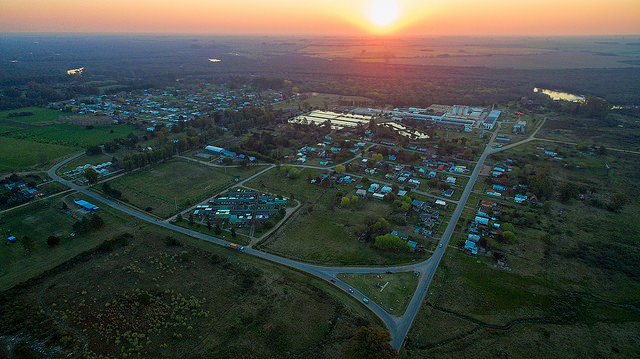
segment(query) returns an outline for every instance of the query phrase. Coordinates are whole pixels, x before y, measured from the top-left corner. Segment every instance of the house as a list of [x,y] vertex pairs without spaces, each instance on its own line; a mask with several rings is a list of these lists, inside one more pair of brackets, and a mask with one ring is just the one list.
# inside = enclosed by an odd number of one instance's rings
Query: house
[[402,232],[401,232],[394,230],[390,233],[404,240],[408,240],[408,235]]
[[454,190],[450,188],[451,189],[448,189],[444,191],[442,191],[442,195],[446,197],[452,197],[453,193],[454,195]]
[[436,200],[435,203],[436,207],[444,209],[448,208],[447,207],[447,203],[444,201],[440,200]]
[[472,242],[476,243],[480,240],[480,236],[475,234],[468,234],[468,241],[472,241]]
[[381,193],[386,194],[392,192],[392,187],[387,186],[383,186],[380,191]]
[[418,186],[420,185],[420,181],[416,179],[409,179],[408,183],[411,184],[418,185]]
[[505,187],[500,185],[493,185],[493,187],[492,188],[497,191],[504,191],[505,189]]
[[451,184],[455,184],[456,182],[456,178],[452,176],[448,176],[445,180],[445,182]]
[[484,217],[476,216],[474,220],[476,222],[484,225],[488,225],[489,221],[489,219]]
[[399,190],[398,192],[398,196],[401,197],[407,195],[408,192],[405,190]]
[[471,252],[473,254],[477,254],[477,250],[476,243],[475,243],[472,241],[467,240],[465,243],[465,250],[467,250]]
[[380,200],[383,200],[384,199],[384,195],[379,193],[373,193],[372,198]]
[[372,183],[369,188],[368,190],[370,193],[374,193],[378,191],[380,187],[380,185],[376,183]]
[[363,189],[358,189],[356,192],[356,196],[358,196],[364,198],[366,195],[367,191]]
[[517,203],[521,203],[525,202],[528,198],[527,196],[519,194],[516,194],[514,200]]
[[493,190],[490,190],[486,192],[486,194],[491,195],[497,197],[501,197],[502,195],[502,194]]

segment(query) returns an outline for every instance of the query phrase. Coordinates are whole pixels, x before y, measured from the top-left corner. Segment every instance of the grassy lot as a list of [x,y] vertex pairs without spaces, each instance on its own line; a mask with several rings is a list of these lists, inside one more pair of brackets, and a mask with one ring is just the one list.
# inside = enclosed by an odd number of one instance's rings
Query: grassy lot
[[183,160],[172,160],[119,177],[109,182],[112,188],[120,190],[127,201],[140,209],[152,208],[152,213],[164,218],[176,213],[176,201],[178,208],[178,212],[204,199],[217,193],[236,182],[236,177],[240,180],[260,171],[265,167],[257,166],[230,168],[217,168]]
[[[86,357],[98,356],[147,358],[172,357],[221,357],[270,358],[274,357],[325,358],[345,357],[353,335],[361,325],[381,325],[360,303],[325,282],[265,261],[203,242],[197,241],[154,227],[144,225],[133,230],[127,240],[53,272],[30,285],[4,293],[0,309],[3,325],[0,332],[3,336],[24,335],[34,338],[48,338],[42,350],[49,357],[64,357],[68,351],[79,352],[86,337]],[[165,238],[170,235],[178,241],[171,246],[165,245]],[[62,325],[52,321],[50,314],[55,315]],[[61,352],[54,353],[61,346]]]
[[324,192],[324,188],[317,186],[313,186],[309,184],[308,177],[316,177],[324,172],[322,171],[313,169],[297,168],[301,173],[296,179],[288,178],[284,169],[274,168],[260,176],[244,184],[249,187],[299,200],[305,202],[313,202],[319,198]]
[[[278,183],[289,191],[296,189],[295,198],[309,200],[318,193],[322,193],[317,199],[304,205],[281,227],[262,242],[261,246],[269,250],[283,255],[320,263],[365,264],[387,264],[407,261],[420,256],[415,254],[386,252],[376,250],[367,243],[362,243],[357,240],[359,235],[366,229],[366,217],[374,218],[387,217],[391,214],[391,207],[389,203],[370,199],[361,199],[357,206],[350,208],[339,208],[332,205],[337,190],[325,188],[294,180],[292,186],[288,186],[285,178]],[[351,194],[353,186],[342,188],[345,194]]]
[[[85,234],[78,234],[74,237],[70,237],[70,233],[74,232],[71,227],[77,220],[68,215],[61,212],[62,200],[66,201],[72,213],[83,218],[84,214],[74,209],[73,200],[76,196],[72,195],[63,196],[41,201],[7,213],[0,218],[0,230],[3,236],[2,243],[7,243],[6,238],[11,234],[19,240],[15,243],[4,245],[0,253],[0,290],[4,290],[37,275],[58,265],[83,252],[95,247],[111,236],[130,230],[132,222],[118,213],[108,208],[102,208],[98,213],[105,223],[104,227],[96,231]],[[61,240],[59,245],[51,247],[45,242],[49,235],[59,236]],[[24,235],[32,239],[32,248],[29,253],[23,240]]]
[[549,280],[535,276],[524,276],[495,269],[485,259],[469,257],[456,251],[448,251],[431,285],[430,292],[409,334],[404,353],[405,358],[444,357],[455,357],[461,355],[471,355],[475,357],[492,358],[501,356],[538,358],[553,357],[573,358],[598,356],[607,357],[618,351],[622,357],[636,357],[639,353],[639,338],[628,334],[637,332],[640,327],[640,315],[636,310],[612,305],[586,293],[565,291]]
[[[62,114],[62,112],[54,110],[44,108],[34,107],[27,107],[21,109],[2,111],[0,113],[0,118],[5,118],[20,122],[27,123],[50,122],[55,120],[59,118]],[[32,112],[34,115],[25,116],[7,117],[11,113],[18,113],[21,112]]]
[[0,136],[0,172],[9,172],[37,165],[45,165],[50,161],[72,153],[76,151],[74,148],[62,145],[42,143]]
[[[348,283],[361,292],[370,299],[374,301],[391,314],[399,316],[404,313],[418,284],[418,278],[411,272],[405,273],[383,274],[339,274],[338,278]],[[384,285],[384,290],[381,289]]]
[[78,147],[85,148],[89,146],[96,145],[114,138],[124,137],[133,132],[137,132],[136,128],[131,125],[124,125],[97,127],[90,129],[85,127],[67,124],[57,124],[55,125],[47,126],[11,133],[8,137],[32,141],[34,142],[54,144],[73,147]]

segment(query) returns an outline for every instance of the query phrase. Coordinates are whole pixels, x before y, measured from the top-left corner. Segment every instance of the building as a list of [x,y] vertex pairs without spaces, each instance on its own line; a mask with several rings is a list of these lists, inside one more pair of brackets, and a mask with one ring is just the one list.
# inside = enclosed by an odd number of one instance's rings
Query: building
[[526,121],[518,121],[513,127],[513,133],[518,134],[525,134],[526,130]]
[[99,210],[99,207],[96,206],[86,201],[77,199],[73,201],[75,202],[74,203],[82,209],[90,212],[94,212]]
[[218,155],[228,157],[235,157],[236,155],[235,153],[216,146],[205,146],[205,151]]
[[489,113],[489,114],[485,120],[484,119],[483,125],[485,129],[491,130],[494,128],[495,124],[499,117],[501,113],[502,112],[498,110],[494,110]]

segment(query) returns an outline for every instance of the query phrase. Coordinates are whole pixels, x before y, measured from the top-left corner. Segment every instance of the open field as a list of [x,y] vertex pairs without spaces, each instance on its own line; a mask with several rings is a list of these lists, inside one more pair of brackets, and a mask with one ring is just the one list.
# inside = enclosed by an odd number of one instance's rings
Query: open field
[[323,173],[323,171],[312,169],[297,168],[300,172],[299,176],[295,178],[289,178],[283,165],[280,169],[276,168],[272,169],[258,177],[253,179],[245,184],[248,187],[296,199],[305,202],[314,202],[325,192],[325,188],[317,186],[310,185],[307,176],[315,177]]
[[[63,113],[59,111],[48,109],[36,107],[27,107],[13,110],[1,111],[0,114],[0,118],[4,118],[9,119],[20,122],[28,123],[50,122],[59,118]],[[9,114],[14,113],[19,113],[22,112],[30,112],[34,115],[22,116],[17,116],[9,117]]]
[[188,220],[184,220],[181,222],[176,222],[173,224],[192,230],[212,236],[218,237],[225,240],[230,242],[235,243],[242,245],[248,245],[250,241],[248,236],[240,235],[243,231],[248,233],[248,229],[251,226],[246,226],[242,228],[237,228],[236,230],[237,234],[236,237],[231,236],[231,232],[229,230],[223,229],[221,235],[216,235],[214,225],[211,230],[208,229],[206,224],[202,224],[198,223],[190,224]]
[[40,165],[48,163],[51,160],[67,155],[76,151],[76,149],[67,146],[47,143],[41,143],[25,140],[0,136],[0,172],[9,172],[40,164]]
[[25,130],[13,133],[7,136],[9,137],[37,142],[84,148],[120,137],[126,137],[129,133],[137,131],[135,127],[130,125],[125,125],[98,127],[88,129],[84,127],[66,124],[57,124],[55,125],[47,126]]
[[608,357],[620,352],[622,357],[634,357],[640,354],[638,337],[631,335],[640,329],[640,315],[637,310],[630,307],[620,307],[584,292],[565,291],[549,279],[522,275],[496,270],[485,259],[469,257],[456,251],[448,251],[431,285],[430,292],[409,334],[404,354],[409,358],[434,358],[470,355],[483,358],[493,358],[501,356],[539,358],[553,357],[574,358],[599,356]]
[[405,273],[383,274],[347,274],[345,273],[337,275],[340,279],[348,283],[361,292],[369,299],[375,302],[388,312],[394,315],[399,316],[403,314],[418,284],[418,278],[411,272]]
[[148,207],[152,208],[151,212],[164,218],[176,213],[176,203],[178,212],[208,197],[212,196],[227,187],[235,183],[236,177],[240,180],[249,176],[265,168],[261,166],[222,168],[217,168],[182,160],[172,160],[119,177],[109,182],[111,187],[122,192],[123,198],[135,206],[143,210]]
[[273,105],[273,109],[296,110],[305,103],[312,107],[317,107],[321,108],[338,105],[342,103],[353,104],[372,103],[373,101],[365,97],[357,96],[344,96],[340,95],[319,93],[314,92],[312,93],[305,93],[300,95],[297,100],[290,100],[277,103]]
[[[333,206],[334,197],[338,190],[307,184],[305,172],[295,180],[286,179],[282,173],[270,172],[272,179],[268,179],[261,176],[253,181],[263,180],[265,185],[273,181],[286,189],[285,194],[293,191],[294,198],[307,202],[279,228],[263,241],[260,246],[279,254],[318,263],[363,264],[387,264],[407,261],[421,256],[416,254],[387,252],[374,249],[369,244],[358,241],[358,236],[365,231],[367,218],[376,219],[389,216],[392,212],[390,203],[369,199],[362,199],[352,208],[340,208]],[[342,191],[347,195],[352,195],[353,185],[342,187]],[[274,186],[266,186],[269,192],[280,193]],[[278,174],[282,178],[277,181]]]
[[[54,267],[85,251],[95,247],[110,237],[131,229],[134,222],[115,211],[108,208],[102,208],[97,214],[106,222],[101,229],[83,234],[75,232],[72,227],[77,220],[69,214],[61,213],[62,201],[66,202],[71,213],[86,220],[86,214],[76,210],[73,203],[74,195],[62,195],[49,200],[43,200],[5,214],[0,217],[0,229],[3,236],[2,241],[3,245],[0,251],[0,290],[4,290]],[[61,238],[60,245],[52,247],[46,243],[47,237],[52,235]],[[16,243],[4,245],[9,234],[18,238]],[[28,236],[32,241],[31,250],[24,240],[24,236]],[[75,237],[70,237],[70,233],[75,233]]]
[[[106,247],[25,286],[3,293],[0,314],[3,324],[0,333],[4,338],[27,337],[27,343],[46,338],[43,351],[53,358],[64,357],[69,351],[82,352],[83,343],[87,345],[84,354],[88,356],[131,357],[149,358],[154,357],[214,358],[231,357],[257,358],[278,357],[307,358],[327,358],[346,357],[352,335],[363,325],[379,326],[377,320],[357,301],[326,283],[294,271],[229,250],[191,239],[147,225],[143,225]],[[166,236],[172,236],[176,239],[167,243]],[[64,348],[56,352],[56,345]]]

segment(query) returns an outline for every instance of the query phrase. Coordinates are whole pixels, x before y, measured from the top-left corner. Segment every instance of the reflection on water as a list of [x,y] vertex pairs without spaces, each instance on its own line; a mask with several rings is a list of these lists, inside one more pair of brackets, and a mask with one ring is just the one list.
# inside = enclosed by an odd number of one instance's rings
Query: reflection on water
[[83,73],[84,67],[80,67],[82,68],[75,69],[71,69],[67,71],[67,74],[70,75],[79,75]]
[[585,97],[583,96],[562,92],[545,89],[538,88],[534,88],[534,92],[541,92],[549,96],[556,101],[560,100],[572,102],[585,102]]
[[211,62],[215,62],[213,63],[217,62],[220,62],[221,60],[213,58],[209,58],[210,63]]

